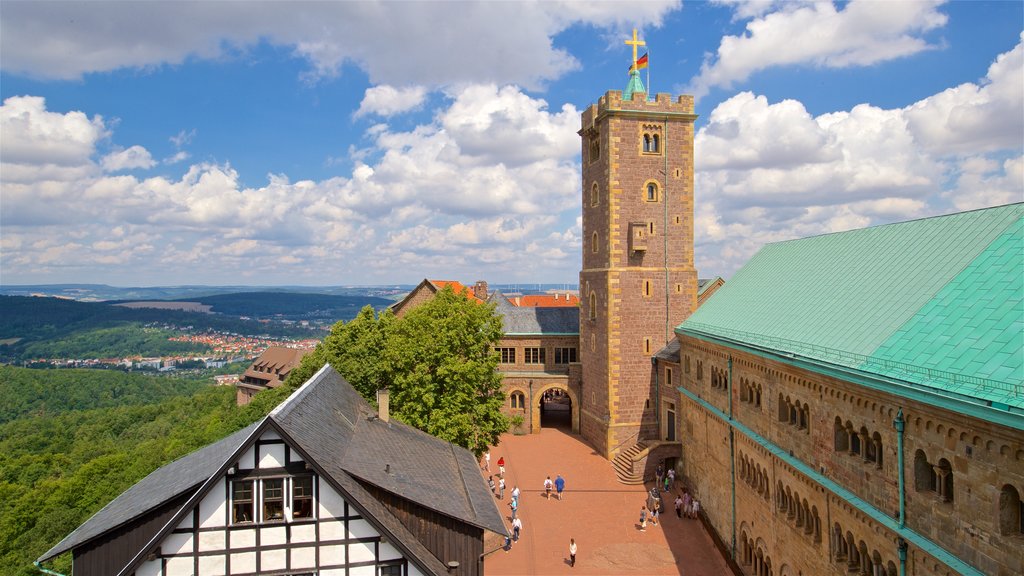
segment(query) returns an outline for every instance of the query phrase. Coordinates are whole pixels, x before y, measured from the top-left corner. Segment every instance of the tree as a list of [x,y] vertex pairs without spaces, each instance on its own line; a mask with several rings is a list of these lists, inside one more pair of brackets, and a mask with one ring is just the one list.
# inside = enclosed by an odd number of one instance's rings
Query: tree
[[508,419],[500,412],[505,400],[497,367],[499,359],[493,349],[502,336],[502,324],[493,304],[480,304],[446,287],[425,304],[413,309],[400,320],[387,309],[377,317],[369,306],[350,322],[335,324],[331,333],[289,376],[286,384],[298,387],[327,361],[371,403],[376,403],[376,390],[386,387],[390,389],[390,408],[393,417],[430,434],[480,453],[493,444],[508,427]]

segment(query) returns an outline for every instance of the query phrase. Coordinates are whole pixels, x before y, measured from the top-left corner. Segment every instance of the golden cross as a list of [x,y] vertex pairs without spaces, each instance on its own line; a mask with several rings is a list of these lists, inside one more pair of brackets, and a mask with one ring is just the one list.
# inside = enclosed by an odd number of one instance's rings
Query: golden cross
[[644,46],[647,44],[645,42],[637,39],[637,31],[634,27],[633,32],[632,40],[626,40],[624,44],[632,45],[633,53],[633,66],[632,70],[635,70],[637,65],[637,50],[639,46]]

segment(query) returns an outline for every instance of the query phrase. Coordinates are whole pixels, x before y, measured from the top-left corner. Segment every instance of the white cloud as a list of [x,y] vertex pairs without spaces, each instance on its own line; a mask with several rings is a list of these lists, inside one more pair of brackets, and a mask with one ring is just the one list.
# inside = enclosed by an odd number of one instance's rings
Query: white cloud
[[8,97],[0,108],[0,130],[3,134],[0,144],[0,158],[4,164],[52,165],[66,167],[81,166],[89,163],[96,143],[108,136],[102,117],[96,115],[90,119],[83,112],[75,111],[64,114],[47,111],[44,98],[29,96]]
[[[839,10],[830,2],[798,3],[781,3],[777,11],[760,16],[749,22],[744,35],[723,37],[716,54],[706,56],[699,75],[691,81],[687,91],[699,98],[715,87],[731,87],[734,83],[746,80],[751,74],[770,67],[803,64],[831,68],[869,65],[914,54],[932,48],[921,35],[925,32],[944,26],[948,17],[937,10],[942,0],[906,2],[879,2],[867,0],[853,0]],[[737,10],[744,15],[759,14],[764,5],[751,7],[737,2]]]
[[990,67],[986,76],[980,84],[968,83],[949,89],[914,104],[906,109],[905,114],[916,138],[930,151],[941,154],[969,154],[1006,148],[1021,148],[1024,137],[1024,41],[1010,51],[1000,55]]
[[126,149],[113,152],[107,155],[102,159],[101,164],[104,170],[108,172],[136,169],[147,169],[151,168],[156,164],[148,150],[138,144]]
[[173,164],[179,163],[186,160],[190,157],[189,153],[185,151],[179,151],[171,156],[164,159],[163,163],[168,165]]
[[743,92],[719,104],[696,136],[696,172],[697,264],[703,275],[732,273],[766,243],[937,214],[1024,201],[1024,89],[1022,45],[999,56],[980,85],[963,84],[902,108],[888,109],[862,104],[851,109],[812,117],[800,102],[788,100],[772,104],[765,97]]
[[296,56],[310,61],[310,78],[336,76],[347,63],[365,69],[372,84],[437,86],[463,82],[508,82],[534,88],[579,66],[569,54],[553,45],[552,37],[574,24],[603,26],[659,25],[664,15],[679,6],[679,0],[660,0],[640,3],[630,2],[262,2],[251,4],[228,2],[154,2],[134,3],[112,2],[63,3],[57,11],[50,3],[14,2],[4,4],[4,17],[0,22],[0,47],[5,71],[49,78],[78,78],[85,73],[183,63],[188,57],[205,59],[242,54],[260,41],[292,48]]
[[426,89],[421,86],[416,86],[397,88],[387,85],[382,85],[367,89],[359,108],[353,115],[357,118],[369,114],[374,114],[382,116],[390,116],[416,109],[424,103],[426,96]]
[[[574,135],[579,113],[571,106],[548,112],[546,103],[511,87],[469,85],[449,92],[448,106],[436,111],[431,122],[402,131],[381,123],[368,129],[369,152],[356,161],[350,178],[292,181],[284,174],[270,174],[263,185],[246,187],[230,164],[195,163],[179,178],[103,173],[90,158],[96,156],[96,143],[77,154],[83,174],[54,174],[55,180],[40,181],[48,166],[25,163],[25,181],[11,182],[6,166],[2,174],[4,245],[20,247],[0,253],[4,271],[25,278],[79,277],[93,265],[121,271],[127,278],[140,276],[172,282],[198,265],[211,275],[209,282],[235,283],[249,271],[272,270],[273,281],[265,273],[260,281],[325,282],[325,273],[358,274],[365,282],[393,280],[399,265],[402,277],[426,276],[443,264],[474,278],[485,263],[512,279],[551,275],[553,269],[571,279],[578,268],[578,222],[572,227],[579,197],[578,144]],[[142,153],[107,156],[106,167],[137,165]],[[47,112],[41,100],[31,118],[48,125],[63,115]],[[566,238],[570,244],[545,247],[537,238]],[[30,122],[24,129],[31,134],[41,130]],[[481,135],[490,132],[493,138],[484,146]]]

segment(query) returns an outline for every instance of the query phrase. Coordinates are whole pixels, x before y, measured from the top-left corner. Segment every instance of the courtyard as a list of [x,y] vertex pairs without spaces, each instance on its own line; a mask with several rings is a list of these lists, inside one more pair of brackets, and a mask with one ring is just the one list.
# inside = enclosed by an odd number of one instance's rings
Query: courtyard
[[[653,484],[630,486],[618,483],[610,462],[599,455],[578,436],[571,433],[567,426],[545,426],[539,434],[502,436],[500,445],[491,449],[490,470],[498,483],[498,459],[505,457],[507,491],[498,504],[507,525],[511,525],[510,493],[517,484],[521,491],[519,511],[523,526],[519,541],[506,553],[499,538],[488,539],[485,546],[484,572],[489,575],[608,574],[682,574],[688,576],[720,576],[733,573],[699,520],[676,518],[672,503],[681,486],[677,485],[671,496],[662,493],[668,511],[655,527],[649,522],[646,531],[639,530],[640,511]],[[548,475],[554,480],[559,473],[566,481],[562,500],[545,498],[544,481]],[[578,549],[576,567],[570,567],[568,550],[570,538],[575,538]]]

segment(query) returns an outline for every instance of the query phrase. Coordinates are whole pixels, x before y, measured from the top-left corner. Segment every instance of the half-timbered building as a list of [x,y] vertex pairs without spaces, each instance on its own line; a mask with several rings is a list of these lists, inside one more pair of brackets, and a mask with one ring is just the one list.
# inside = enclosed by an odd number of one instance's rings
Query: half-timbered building
[[505,525],[471,452],[388,418],[386,397],[379,398],[380,410],[374,410],[331,366],[325,366],[286,401],[260,421],[157,470],[120,495],[40,558],[40,563],[71,550],[75,576],[282,575],[357,576],[480,575],[485,531],[507,534]]

